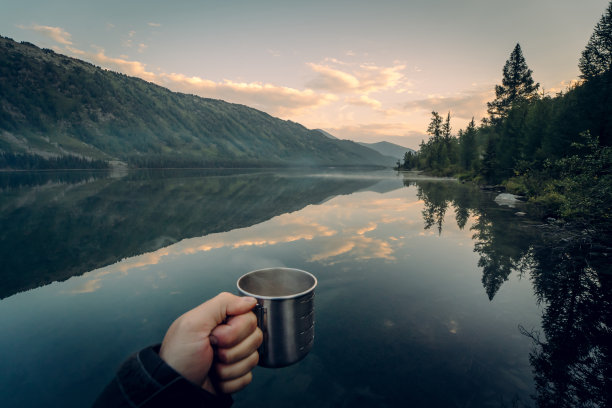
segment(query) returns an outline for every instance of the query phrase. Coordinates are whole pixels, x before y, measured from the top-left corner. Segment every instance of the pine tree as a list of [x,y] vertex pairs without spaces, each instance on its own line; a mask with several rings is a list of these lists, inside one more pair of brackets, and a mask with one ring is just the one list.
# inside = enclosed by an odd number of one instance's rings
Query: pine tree
[[471,169],[476,159],[477,155],[476,132],[476,128],[473,116],[472,119],[468,125],[465,131],[461,131],[459,140],[460,146],[460,162],[463,168],[467,170]]
[[588,80],[592,79],[606,73],[609,73],[612,65],[612,3],[611,1],[606,11],[597,24],[593,33],[586,47],[583,52],[579,62],[579,66],[581,73],[581,78]]
[[442,136],[445,142],[446,142],[450,141],[451,137],[451,131],[452,129],[450,123],[451,116],[449,111],[447,115],[447,116],[446,120],[442,126]]
[[432,119],[428,127],[427,132],[429,134],[433,136],[433,140],[437,142],[441,138],[442,134],[442,117],[436,111],[432,111]]
[[520,44],[517,43],[509,58],[506,62],[503,68],[503,72],[502,85],[496,85],[495,89],[496,97],[494,101],[487,103],[488,108],[488,112],[491,116],[492,121],[503,119],[514,104],[523,101],[532,99],[537,97],[537,91],[539,87],[539,83],[534,83],[532,76],[532,72],[528,67],[523,56]]

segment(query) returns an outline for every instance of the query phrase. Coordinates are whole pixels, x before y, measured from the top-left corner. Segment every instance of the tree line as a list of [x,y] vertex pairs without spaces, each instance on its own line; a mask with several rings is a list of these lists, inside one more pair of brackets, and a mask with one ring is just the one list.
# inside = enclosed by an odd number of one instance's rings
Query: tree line
[[516,44],[503,68],[502,83],[495,86],[495,99],[487,104],[488,116],[477,125],[473,117],[465,129],[460,129],[455,136],[452,132],[450,111],[444,118],[434,110],[427,131],[431,138],[422,142],[416,154],[406,153],[401,168],[422,170],[437,176],[455,176],[481,184],[502,185],[511,192],[524,195],[541,205],[547,215],[579,219],[603,219],[608,223],[612,222],[612,177],[611,173],[612,115],[612,1],[596,26],[579,60],[580,80],[564,91],[553,96],[547,95],[535,81],[523,55],[520,44]]

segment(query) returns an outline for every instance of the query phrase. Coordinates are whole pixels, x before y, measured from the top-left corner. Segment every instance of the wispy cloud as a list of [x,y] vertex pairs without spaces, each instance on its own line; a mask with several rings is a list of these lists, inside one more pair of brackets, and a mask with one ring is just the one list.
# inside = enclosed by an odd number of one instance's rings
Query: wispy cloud
[[372,64],[362,64],[353,67],[334,59],[328,59],[321,63],[308,63],[308,65],[315,74],[315,75],[307,84],[310,88],[339,93],[347,93],[358,92],[366,94],[393,88],[406,80],[402,72],[405,68],[405,65],[399,63],[389,67],[382,67]]
[[453,116],[465,119],[469,119],[473,116],[479,118],[486,116],[486,102],[490,101],[494,98],[493,85],[485,89],[471,90],[453,95],[447,96],[433,95],[420,99],[407,102],[403,105],[405,110],[419,110],[445,112],[450,111]]
[[100,49],[94,53],[85,52],[71,47],[67,48],[68,50],[81,57],[87,58],[105,68],[124,73],[128,75],[135,76],[152,82],[156,82],[158,75],[152,72],[147,71],[146,65],[138,61],[133,61],[123,58],[115,58],[107,56],[104,49]]
[[150,22],[147,24],[152,27],[161,27],[161,24],[160,23]]
[[[314,109],[339,99],[336,96],[328,93],[322,93],[307,89],[302,90],[293,88],[258,82],[237,82],[227,79],[221,82],[212,81],[196,76],[187,76],[179,73],[151,72],[144,63],[126,58],[118,58],[107,56],[104,49],[99,49],[95,52],[88,52],[68,46],[65,49],[74,55],[91,61],[105,68],[147,80],[169,88],[174,91],[196,94],[200,96],[225,100],[230,102],[243,104],[263,110],[271,114],[282,116],[296,114],[305,109]],[[142,47],[138,48],[143,50],[146,46]]]
[[353,105],[370,107],[374,109],[379,109],[383,106],[381,102],[366,95],[362,95],[358,97],[346,98],[346,102]]
[[182,74],[171,73],[158,75],[161,84],[175,90],[194,93],[204,97],[216,98],[238,103],[242,103],[281,116],[295,114],[304,109],[313,109],[325,105],[338,99],[335,95],[328,93],[320,93],[309,89],[301,90],[293,88],[258,82],[237,82],[227,79],[222,82],[207,80],[196,76],[188,77]]
[[71,35],[63,29],[59,27],[48,26],[33,24],[29,26],[18,25],[17,27],[21,29],[34,31],[39,33],[55,41],[60,44],[67,45],[72,45]]

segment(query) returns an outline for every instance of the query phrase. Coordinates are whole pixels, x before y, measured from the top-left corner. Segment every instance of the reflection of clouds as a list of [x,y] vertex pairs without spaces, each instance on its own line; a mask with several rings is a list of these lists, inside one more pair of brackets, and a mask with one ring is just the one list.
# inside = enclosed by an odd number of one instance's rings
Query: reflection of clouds
[[[310,205],[297,212],[280,215],[260,224],[245,228],[184,240],[156,251],[127,259],[88,274],[90,281],[73,293],[85,293],[98,290],[102,276],[112,274],[126,274],[130,271],[166,262],[183,256],[225,249],[235,250],[251,248],[261,248],[309,240],[309,253],[304,257],[307,262],[319,262],[326,265],[338,264],[347,260],[358,261],[378,259],[389,261],[397,260],[396,256],[410,256],[405,252],[410,239],[433,235],[433,230],[423,231],[421,213],[423,202],[417,199],[413,189],[400,189],[388,193],[360,192],[345,196],[338,196],[320,205]],[[452,232],[454,234],[470,234],[469,224],[465,230]]]
[[457,334],[457,333],[459,329],[459,323],[454,320],[450,320],[446,325],[449,331],[449,333],[453,334]]
[[350,251],[355,247],[355,243],[351,242],[339,242],[336,246],[318,254],[313,255],[309,260],[310,262],[314,262],[338,256],[346,253]]
[[86,281],[81,285],[76,287],[69,291],[70,294],[75,294],[90,293],[94,292],[98,289],[100,288],[101,284],[99,277],[98,279],[94,279]]
[[377,226],[378,225],[373,222],[371,222],[365,227],[357,230],[357,235],[363,235],[368,232],[376,230]]
[[342,240],[338,241],[332,241],[325,245],[326,250],[311,256],[309,259],[310,262],[323,262],[329,265],[334,264],[340,261],[339,259],[332,259],[344,255],[349,256],[353,260],[383,259],[390,260],[395,260],[393,254],[394,250],[389,243],[381,239],[372,238],[361,235],[349,236]]
[[321,237],[329,237],[338,233],[330,227],[316,223],[312,218],[300,216],[293,217],[292,214],[284,214],[262,224],[255,226],[196,238],[186,239],[175,244],[155,251],[123,260],[113,265],[101,269],[95,273],[96,277],[117,273],[125,274],[131,270],[158,264],[165,258],[194,254],[224,248],[231,248],[235,249],[256,246],[270,246],[285,243],[289,243],[301,240],[311,240]]

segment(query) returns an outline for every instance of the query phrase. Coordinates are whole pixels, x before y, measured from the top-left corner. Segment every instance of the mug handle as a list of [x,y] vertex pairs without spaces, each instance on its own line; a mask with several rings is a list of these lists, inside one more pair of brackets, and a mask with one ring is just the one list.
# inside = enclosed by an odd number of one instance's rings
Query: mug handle
[[266,328],[267,324],[266,325],[267,315],[267,309],[258,303],[257,303],[253,309],[253,311],[257,318],[257,324],[262,332],[263,336],[263,340],[261,345],[258,350],[260,358],[267,353],[267,338],[268,336]]

